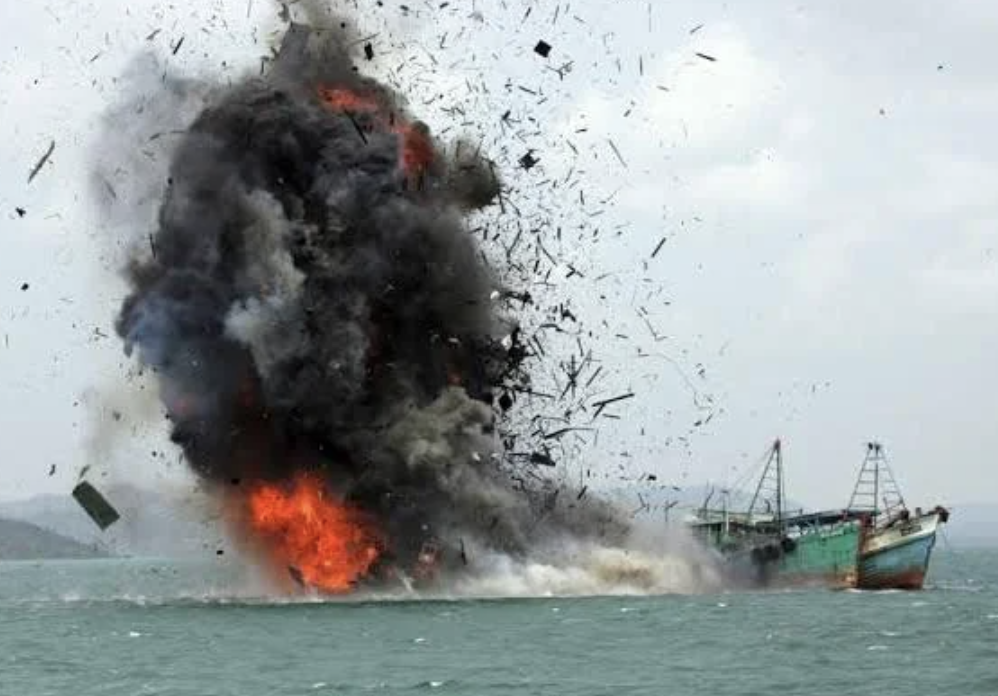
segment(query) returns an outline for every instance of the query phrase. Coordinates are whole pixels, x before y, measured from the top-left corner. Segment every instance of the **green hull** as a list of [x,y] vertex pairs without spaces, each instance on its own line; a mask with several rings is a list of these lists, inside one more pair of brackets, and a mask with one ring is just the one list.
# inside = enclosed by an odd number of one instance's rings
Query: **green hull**
[[852,587],[856,584],[860,530],[858,523],[850,522],[804,530],[801,534],[793,539],[795,545],[781,557],[776,568],[774,584],[817,584],[834,587]]
[[788,524],[786,536],[768,530],[763,526],[734,528],[715,523],[693,525],[694,534],[724,557],[733,580],[757,586],[778,587],[812,585],[836,588],[854,587],[856,583],[859,545],[861,536],[859,524],[855,521],[825,522],[816,523]]

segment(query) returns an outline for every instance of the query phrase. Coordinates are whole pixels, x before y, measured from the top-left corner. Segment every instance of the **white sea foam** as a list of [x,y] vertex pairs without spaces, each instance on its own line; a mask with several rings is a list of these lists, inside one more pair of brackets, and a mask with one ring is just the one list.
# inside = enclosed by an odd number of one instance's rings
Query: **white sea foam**
[[541,551],[522,561],[498,554],[485,554],[476,561],[476,572],[456,579],[451,588],[455,595],[469,597],[540,597],[563,596],[693,594],[722,588],[721,576],[714,564],[694,551],[677,546],[656,549],[638,544],[627,547],[608,546],[567,541],[558,548]]

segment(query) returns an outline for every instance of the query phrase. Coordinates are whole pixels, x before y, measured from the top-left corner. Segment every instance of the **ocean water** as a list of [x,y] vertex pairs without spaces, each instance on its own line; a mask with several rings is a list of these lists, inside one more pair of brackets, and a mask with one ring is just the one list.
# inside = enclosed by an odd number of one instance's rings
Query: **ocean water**
[[573,696],[621,694],[739,696],[941,693],[963,696],[998,695],[998,553],[991,551],[937,552],[927,591],[878,593],[813,590],[664,596],[423,601],[289,601],[249,595],[234,590],[240,580],[223,564],[146,560],[108,560],[61,562],[0,562],[0,696],[98,695],[241,696],[300,694],[536,694]]

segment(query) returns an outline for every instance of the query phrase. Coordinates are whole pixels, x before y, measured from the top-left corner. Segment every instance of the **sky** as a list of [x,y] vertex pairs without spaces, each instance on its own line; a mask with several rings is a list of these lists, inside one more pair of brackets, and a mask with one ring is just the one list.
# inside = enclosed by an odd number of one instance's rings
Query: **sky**
[[[771,440],[784,439],[789,497],[817,507],[845,505],[868,439],[883,441],[905,495],[914,504],[998,502],[990,456],[998,449],[998,374],[990,364],[998,346],[998,198],[998,143],[992,133],[998,110],[998,89],[988,68],[998,59],[998,8],[967,0],[945,4],[922,2],[697,2],[480,0],[445,3],[338,3],[376,50],[363,69],[396,85],[440,137],[468,136],[499,162],[511,201],[521,209],[544,214],[565,231],[548,303],[569,301],[604,376],[596,396],[635,393],[598,421],[599,436],[577,444],[567,468],[598,471],[605,486],[653,472],[662,483],[690,486],[749,480]],[[128,249],[150,231],[123,210],[155,204],[155,194],[135,186],[129,167],[163,167],[167,159],[119,106],[137,64],[182,76],[229,80],[257,70],[280,23],[276,4],[260,0],[176,4],[68,1],[0,6],[0,20],[10,38],[0,46],[0,236],[0,500],[69,491],[86,464],[101,475],[152,485],[185,480],[149,382],[123,352],[112,325],[125,289],[120,274]],[[143,142],[151,154],[116,161],[105,148],[109,111],[111,132]],[[114,182],[115,200],[93,182],[97,166]],[[29,184],[27,175],[53,140],[52,158]],[[528,171],[515,163],[529,149],[540,161]],[[541,38],[553,46],[546,60],[532,50]]]

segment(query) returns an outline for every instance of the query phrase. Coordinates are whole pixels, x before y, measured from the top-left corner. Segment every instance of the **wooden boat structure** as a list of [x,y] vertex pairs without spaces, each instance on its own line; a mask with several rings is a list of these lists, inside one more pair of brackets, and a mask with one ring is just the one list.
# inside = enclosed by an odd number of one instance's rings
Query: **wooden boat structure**
[[767,452],[766,461],[747,510],[731,512],[725,495],[720,508],[710,508],[711,494],[688,524],[695,537],[720,555],[733,583],[750,586],[775,587],[814,585],[833,588],[888,589],[922,589],[938,527],[948,520],[948,511],[939,506],[926,513],[917,507],[913,515],[907,508],[879,443],[870,443],[848,506],[839,510],[787,513],[782,442],[777,439]]
[[857,587],[861,589],[922,589],[939,527],[949,521],[949,510],[939,505],[928,511],[917,508],[912,512],[907,506],[887,461],[881,443],[872,442],[867,444],[867,451],[848,508],[849,512],[860,517],[862,531],[858,553],[858,568]]

